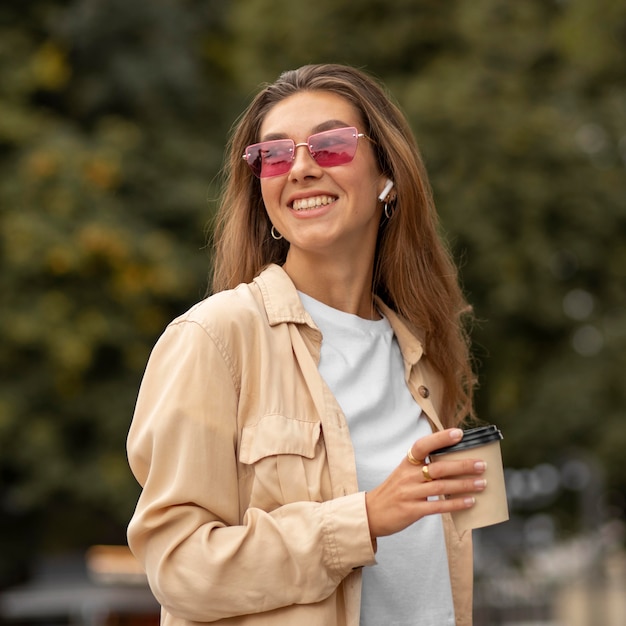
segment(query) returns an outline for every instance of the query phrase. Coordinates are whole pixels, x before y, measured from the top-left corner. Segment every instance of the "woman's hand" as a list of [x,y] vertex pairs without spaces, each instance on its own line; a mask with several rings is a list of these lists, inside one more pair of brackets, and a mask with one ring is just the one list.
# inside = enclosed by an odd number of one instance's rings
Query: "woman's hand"
[[420,464],[411,463],[407,456],[383,483],[366,494],[366,503],[370,532],[373,539],[399,532],[426,515],[450,512],[470,508],[475,503],[472,494],[484,490],[487,481],[479,476],[484,472],[487,464],[480,460],[439,461],[426,465],[427,470],[423,470],[424,464],[423,460],[433,451],[456,443],[462,439],[463,432],[459,429],[448,429],[424,437],[416,441],[410,449],[411,456]]

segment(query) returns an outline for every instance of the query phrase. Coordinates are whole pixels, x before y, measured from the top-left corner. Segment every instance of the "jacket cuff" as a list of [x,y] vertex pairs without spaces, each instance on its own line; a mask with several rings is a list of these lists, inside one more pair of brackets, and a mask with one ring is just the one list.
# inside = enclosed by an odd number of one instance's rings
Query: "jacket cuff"
[[375,555],[369,528],[365,500],[365,491],[333,499],[323,503],[323,516],[325,547],[325,553],[328,567],[338,572],[342,579],[354,569],[376,563]]

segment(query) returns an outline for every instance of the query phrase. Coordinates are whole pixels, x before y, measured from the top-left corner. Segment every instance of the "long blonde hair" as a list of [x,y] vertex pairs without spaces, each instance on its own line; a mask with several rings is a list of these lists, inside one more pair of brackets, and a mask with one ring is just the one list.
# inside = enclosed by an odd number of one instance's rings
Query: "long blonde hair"
[[459,286],[456,266],[439,233],[439,221],[423,161],[408,122],[380,84],[362,71],[348,66],[333,64],[316,64],[284,72],[277,81],[264,87],[240,117],[230,138],[224,171],[225,184],[213,231],[214,249],[212,291],[217,292],[251,280],[268,264],[285,262],[289,243],[271,238],[271,225],[262,200],[260,185],[242,158],[246,146],[257,141],[260,127],[266,114],[276,103],[300,91],[327,91],[345,97],[360,113],[366,126],[361,130],[373,140],[380,171],[395,182],[395,212],[391,220],[383,218],[376,250],[372,291],[409,323],[423,339],[426,357],[442,377],[444,388],[442,420],[446,426],[458,425],[465,417],[473,415],[473,391],[475,380],[471,365],[468,337],[465,328],[471,312]]

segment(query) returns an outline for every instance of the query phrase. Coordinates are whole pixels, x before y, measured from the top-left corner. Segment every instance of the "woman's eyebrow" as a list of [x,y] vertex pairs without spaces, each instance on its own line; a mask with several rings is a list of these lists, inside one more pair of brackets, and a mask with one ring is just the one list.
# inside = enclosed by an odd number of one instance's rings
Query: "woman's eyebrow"
[[[310,134],[314,134],[328,130],[339,128],[351,127],[351,124],[345,122],[337,119],[330,119],[319,124],[313,127]],[[289,139],[290,137],[285,133],[273,132],[275,133],[269,133],[263,136],[259,141],[269,141],[283,139]]]
[[332,119],[318,125],[314,128],[314,132],[321,132],[337,128],[343,128],[352,126],[352,125],[340,120]]

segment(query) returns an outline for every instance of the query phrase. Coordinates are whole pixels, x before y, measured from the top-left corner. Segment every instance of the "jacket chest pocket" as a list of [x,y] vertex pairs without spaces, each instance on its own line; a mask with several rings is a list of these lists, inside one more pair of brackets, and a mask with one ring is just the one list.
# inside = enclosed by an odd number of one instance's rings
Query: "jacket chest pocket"
[[254,507],[269,511],[287,503],[301,501],[321,501],[325,483],[327,479],[326,457],[320,422],[305,421],[276,414],[263,417],[257,424],[244,427],[242,431],[239,452],[239,462],[249,468],[244,477],[249,495],[248,507]]

